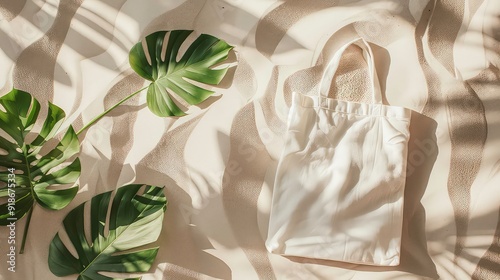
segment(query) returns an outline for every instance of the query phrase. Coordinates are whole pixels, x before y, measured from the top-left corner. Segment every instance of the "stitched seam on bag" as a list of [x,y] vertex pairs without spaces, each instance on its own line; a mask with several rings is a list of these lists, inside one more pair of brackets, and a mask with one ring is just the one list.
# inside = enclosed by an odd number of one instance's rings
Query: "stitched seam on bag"
[[[301,99],[297,104],[304,108],[316,108],[333,112],[341,113],[346,114],[353,114],[359,116],[381,116],[394,119],[400,120],[409,121],[411,117],[411,110],[407,108],[403,107],[387,105],[383,104],[373,104],[357,102],[332,99],[333,98],[321,97],[319,100],[317,96],[312,96],[299,93],[296,93],[297,97]],[[373,105],[380,106],[381,109],[385,108],[385,114],[372,114],[370,113],[366,114],[362,114],[351,112],[339,111],[333,108],[326,107],[322,104],[321,100],[326,100],[327,103],[332,102],[338,102],[348,104],[354,104],[357,106],[371,106]],[[396,110],[398,109],[401,111],[396,114],[391,116],[387,115],[390,111]],[[320,105],[307,105],[307,100],[317,103]],[[316,102],[313,101],[316,100]]]
[[404,117],[398,118],[398,117],[382,115],[368,114],[361,114],[350,112],[337,111],[330,109],[322,107],[308,107],[302,106],[305,108],[317,108],[330,111],[330,112],[334,112],[339,114],[350,115],[362,116],[369,117],[383,117],[387,119],[393,119],[395,120],[409,122],[409,119]]

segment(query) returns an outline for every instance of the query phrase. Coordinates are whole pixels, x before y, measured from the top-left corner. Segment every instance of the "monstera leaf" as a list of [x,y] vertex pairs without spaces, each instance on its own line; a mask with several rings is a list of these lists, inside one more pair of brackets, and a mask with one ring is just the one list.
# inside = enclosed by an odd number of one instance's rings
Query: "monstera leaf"
[[175,116],[182,116],[186,114],[172,99],[171,94],[175,94],[193,106],[200,103],[215,92],[199,86],[200,84],[213,85],[218,85],[227,72],[228,68],[218,69],[212,69],[218,64],[226,60],[232,47],[225,42],[215,37],[205,34],[198,36],[177,61],[179,50],[192,31],[186,30],[175,30],[173,31],[161,31],[148,35],[145,39],[146,51],[143,47],[142,41],[138,43],[130,50],[129,59],[131,67],[142,77],[151,81],[147,94],[147,104],[151,111],[160,117]]
[[[94,280],[109,279],[118,279],[106,276],[98,272],[107,272],[128,273],[145,272],[149,270],[158,252],[158,247],[147,249],[137,249],[140,247],[156,241],[160,234],[167,202],[162,188],[153,186],[146,186],[143,194],[139,196],[138,192],[143,185],[127,185],[117,190],[110,207],[112,192],[107,192],[96,196],[90,200],[90,213],[89,217],[90,234],[89,239],[85,233],[85,202],[73,210],[64,218],[64,228],[71,243],[78,256],[73,255],[64,244],[58,233],[53,239],[49,249],[49,267],[53,274],[60,277],[75,274],[79,275],[78,279],[90,279]],[[109,206],[110,206],[109,221],[107,219]]]
[[[78,186],[73,186],[80,174],[80,162],[78,158],[69,160],[80,151],[79,141],[71,125],[62,138],[55,146],[50,142],[57,133],[65,117],[64,111],[56,105],[49,103],[47,116],[40,130],[36,134],[33,130],[40,111],[40,103],[28,93],[17,89],[13,90],[0,98],[0,183],[0,198],[4,203],[0,205],[0,225],[6,225],[23,217],[27,214],[30,216],[35,202],[48,209],[55,210],[61,209],[68,205],[78,191]],[[64,188],[65,184],[71,184],[70,188]],[[34,139],[28,143],[28,139]]]

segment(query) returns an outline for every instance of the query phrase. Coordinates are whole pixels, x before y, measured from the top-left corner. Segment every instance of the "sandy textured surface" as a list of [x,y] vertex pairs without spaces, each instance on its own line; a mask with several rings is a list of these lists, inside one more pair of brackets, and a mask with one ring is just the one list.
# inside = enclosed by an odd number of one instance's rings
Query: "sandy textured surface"
[[[496,0],[405,0],[401,1],[267,0],[112,0],[54,0],[40,1],[0,0],[0,93],[5,94],[12,86],[31,92],[43,105],[50,100],[68,113],[68,121],[78,129],[118,100],[143,86],[144,82],[128,66],[128,50],[144,36],[158,30],[189,29],[218,36],[234,46],[239,62],[208,103],[190,110],[189,116],[178,119],[162,119],[152,114],[145,105],[145,93],[130,100],[79,137],[82,142],[82,163],[81,190],[70,206],[59,212],[50,212],[38,207],[34,211],[26,253],[17,256],[16,273],[6,271],[7,228],[0,228],[0,279],[38,280],[55,279],[47,265],[49,243],[69,210],[97,194],[133,182],[164,185],[169,204],[159,244],[161,248],[153,268],[142,279],[415,279],[500,279],[500,81],[500,2]],[[376,64],[386,104],[403,106],[413,110],[406,185],[401,264],[393,268],[381,268],[309,259],[289,258],[269,254],[264,247],[276,165],[282,148],[287,114],[293,91],[306,93],[315,91],[325,62],[331,57],[336,46],[335,32],[345,26],[366,39],[374,50]],[[341,99],[366,101],[367,72],[360,53],[353,49],[345,54],[330,94]],[[24,220],[18,223],[20,238]]]

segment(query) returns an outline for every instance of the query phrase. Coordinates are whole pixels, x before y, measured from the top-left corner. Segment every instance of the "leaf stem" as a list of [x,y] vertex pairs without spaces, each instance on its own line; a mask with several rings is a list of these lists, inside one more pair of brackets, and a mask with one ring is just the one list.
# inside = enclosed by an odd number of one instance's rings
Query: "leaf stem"
[[116,104],[111,107],[93,119],[76,133],[76,135],[79,135],[80,134],[89,127],[91,126],[98,121],[107,114],[118,106],[120,105],[137,94],[148,88],[148,86],[145,87],[129,95],[121,100]]
[[[36,200],[33,193],[34,185],[33,187],[33,182],[31,179],[31,169],[29,163],[28,156],[28,152],[29,148],[27,144],[25,142],[21,148],[23,152],[25,162],[26,166],[27,174],[29,181],[30,195],[32,196],[33,202],[27,214],[27,218],[24,230],[23,235],[21,246],[19,254],[23,254],[29,228],[33,210],[35,203]],[[16,180],[16,184],[17,186],[17,182]]]
[[23,254],[24,252],[25,245],[27,238],[27,236],[29,228],[32,215],[34,206],[34,204],[30,209],[27,215],[27,218],[25,226],[23,235],[22,240],[21,246],[19,254]]

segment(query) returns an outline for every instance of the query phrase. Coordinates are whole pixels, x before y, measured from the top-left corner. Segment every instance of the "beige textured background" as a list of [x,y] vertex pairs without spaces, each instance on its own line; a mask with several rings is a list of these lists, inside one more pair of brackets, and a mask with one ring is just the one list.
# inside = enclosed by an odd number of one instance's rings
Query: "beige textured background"
[[[80,193],[69,207],[59,212],[49,212],[37,207],[34,213],[25,255],[18,255],[16,273],[6,271],[6,228],[0,228],[0,279],[56,279],[47,267],[48,246],[68,210],[97,194],[133,182],[164,185],[169,204],[160,241],[161,248],[156,263],[144,279],[482,279],[500,278],[500,83],[500,2],[496,0],[404,0],[400,1],[276,0],[118,0],[108,1],[86,0],[0,0],[0,94],[6,93],[14,86],[33,94],[44,104],[49,101],[61,106],[77,129],[118,100],[143,86],[144,81],[130,70],[127,59],[128,50],[144,36],[157,30],[188,29],[217,36],[234,45],[239,64],[210,101],[181,119],[160,119],[148,111],[143,93],[117,109],[82,135],[82,170]],[[395,268],[376,268],[343,263],[284,257],[268,254],[264,247],[275,169],[283,144],[286,117],[292,91],[309,92],[316,90],[323,64],[331,56],[336,44],[334,32],[345,26],[369,41],[375,52],[376,62],[386,103],[413,109],[408,167],[401,265]],[[367,100],[366,66],[355,48],[345,55],[331,95],[350,100]]]

